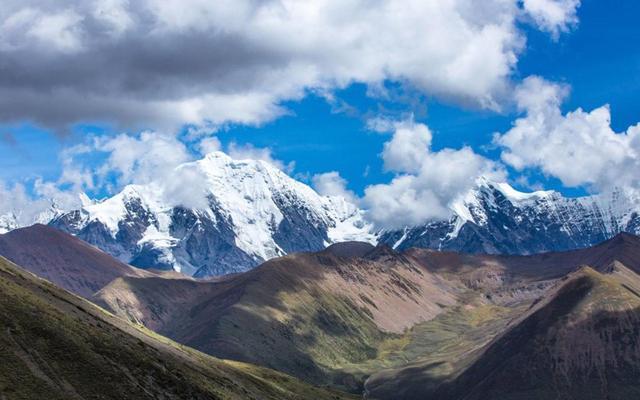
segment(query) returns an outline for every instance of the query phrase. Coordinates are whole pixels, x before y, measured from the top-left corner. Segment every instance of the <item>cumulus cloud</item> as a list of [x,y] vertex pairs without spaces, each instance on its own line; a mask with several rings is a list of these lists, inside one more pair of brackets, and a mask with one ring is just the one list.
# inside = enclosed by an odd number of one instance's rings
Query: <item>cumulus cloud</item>
[[81,206],[86,199],[82,194],[73,190],[61,190],[55,183],[42,181],[41,179],[37,179],[33,184],[32,190],[28,190],[24,184],[19,183],[12,185],[0,182],[0,229],[5,228],[4,224],[16,224],[19,226],[29,225],[35,222],[46,223],[53,215],[54,210],[70,210]]
[[275,158],[272,153],[272,149],[267,147],[263,148],[257,147],[251,144],[246,144],[240,145],[232,141],[227,148],[227,154],[232,158],[239,160],[249,159],[252,160],[259,160],[264,161],[287,173],[291,173],[295,167],[295,162],[293,161],[286,163]]
[[[192,162],[201,156],[214,151],[222,151],[222,145],[215,136],[204,138],[195,144],[195,150],[191,151],[182,140],[174,135],[153,131],[145,131],[138,134],[121,134],[110,136],[90,136],[82,143],[66,148],[61,153],[62,171],[58,180],[47,182],[38,179],[33,186],[36,199],[55,199],[65,209],[77,208],[78,195],[90,190],[99,193],[114,194],[129,184],[149,184],[162,195],[166,204],[194,208],[205,208],[209,205],[205,193],[207,185],[207,176]],[[263,160],[287,172],[294,168],[295,162],[286,164],[274,157],[270,148],[260,148],[249,144],[241,145],[232,142],[227,148],[228,155],[235,159]],[[17,191],[13,197],[20,201]],[[71,203],[69,199],[75,199],[77,203]]]
[[336,171],[331,171],[325,173],[317,174],[312,177],[312,184],[315,190],[320,194],[324,196],[336,196],[341,197],[355,204],[358,204],[358,199],[354,192],[347,188],[347,181]]
[[580,5],[580,0],[523,0],[523,6],[525,11],[536,23],[540,28],[551,33],[555,39],[562,32],[567,31],[578,22],[577,14],[577,10]]
[[193,163],[186,163],[175,168],[171,171],[162,179],[154,182],[159,188],[162,194],[165,204],[195,209],[208,209],[209,203],[206,193],[207,183],[207,178],[205,173]]
[[451,214],[450,206],[453,201],[473,187],[480,176],[502,181],[506,176],[500,165],[476,153],[469,146],[458,149],[443,149],[435,152],[431,148],[431,132],[426,125],[409,121],[396,122],[392,138],[384,146],[382,156],[386,168],[398,173],[389,183],[373,185],[366,188],[362,201],[368,211],[369,218],[382,228],[395,228],[418,225],[432,219],[446,218]]
[[431,144],[432,134],[428,127],[423,124],[415,124],[411,122],[396,123],[395,131],[391,140],[385,143],[382,155],[385,168],[392,171],[411,173],[417,173],[422,166],[422,162],[428,154],[428,150]]
[[90,150],[107,154],[106,161],[97,169],[97,175],[102,178],[107,178],[111,174],[115,174],[115,179],[119,186],[131,183],[137,183],[142,184],[158,180],[168,175],[177,166],[194,158],[183,143],[172,135],[151,131],[145,131],[138,135],[121,134],[113,137],[98,137],[93,140],[93,148]]
[[216,126],[227,123],[260,124],[285,113],[281,101],[302,98],[308,90],[329,92],[357,81],[376,87],[386,80],[400,81],[428,94],[485,107],[497,107],[525,41],[517,22],[521,13],[530,14],[535,24],[551,32],[560,32],[575,19],[576,0],[488,0],[484,2],[428,0],[393,1],[333,0],[302,2],[293,0],[261,1],[146,0],[133,2],[122,0],[97,1],[5,0],[0,10],[0,52],[4,70],[0,77],[0,121],[9,122],[28,120],[50,127],[63,128],[76,122],[97,121],[111,122],[130,129],[158,129],[169,131],[184,124]]
[[494,141],[503,148],[501,160],[519,170],[526,168],[540,168],[544,174],[559,178],[565,186],[576,186],[587,185],[596,190],[610,189],[612,185],[640,188],[640,178],[637,173],[640,169],[640,124],[634,125],[622,132],[615,132],[611,127],[611,115],[608,104],[590,111],[579,108],[564,115],[559,107],[568,93],[567,87],[534,76],[525,79],[515,92],[519,108],[526,114],[521,118],[517,119],[511,129],[505,133],[496,135]]
[[0,215],[4,215],[10,213],[15,213],[17,209],[27,211],[32,207],[22,207],[26,204],[31,205],[32,201],[25,188],[22,184],[17,184],[11,187],[0,182]]

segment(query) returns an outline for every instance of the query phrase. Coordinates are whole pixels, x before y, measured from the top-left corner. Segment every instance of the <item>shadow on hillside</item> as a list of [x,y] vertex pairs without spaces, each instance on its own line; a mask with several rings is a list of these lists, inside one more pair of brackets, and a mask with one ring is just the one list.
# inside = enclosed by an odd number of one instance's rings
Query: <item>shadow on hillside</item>
[[622,400],[640,398],[640,308],[621,311],[602,311],[589,315],[576,323],[569,323],[567,319],[569,314],[590,291],[592,287],[588,279],[581,278],[571,283],[571,287],[559,293],[556,298],[495,339],[474,357],[469,367],[441,379],[435,379],[430,372],[438,366],[434,364],[390,371],[367,387],[372,398],[407,400],[427,399],[434,400],[493,400],[552,399],[582,400],[595,399]]
[[[158,283],[145,279],[133,282],[130,289],[137,299],[158,316],[154,318],[158,332],[181,343],[217,357],[253,363],[282,371],[318,385],[332,384],[353,392],[362,392],[362,378],[339,372],[334,366],[350,361],[357,362],[377,356],[376,343],[385,337],[377,328],[368,314],[345,297],[337,296],[322,288],[321,281],[327,268],[332,269],[338,265],[332,257],[324,255],[320,258],[312,254],[300,254],[267,262],[256,269],[231,279],[214,282],[185,282],[179,293],[190,290],[198,291],[193,298],[182,305],[172,302],[170,297],[153,293]],[[177,281],[172,281],[170,286],[175,289]],[[172,289],[161,285],[163,292]]]

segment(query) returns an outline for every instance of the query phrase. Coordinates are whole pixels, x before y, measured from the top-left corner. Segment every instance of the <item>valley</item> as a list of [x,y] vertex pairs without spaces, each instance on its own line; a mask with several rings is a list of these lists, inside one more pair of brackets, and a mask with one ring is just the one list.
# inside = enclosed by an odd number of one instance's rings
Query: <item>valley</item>
[[[591,248],[526,256],[465,254],[413,248],[400,252],[386,246],[355,242],[338,243],[318,252],[295,253],[267,261],[254,270],[201,280],[171,272],[134,269],[91,247],[84,247],[77,238],[49,227],[38,225],[0,236],[0,250],[22,261],[27,269],[55,281],[122,319],[120,323],[165,337],[183,347],[222,359],[261,366],[287,374],[317,387],[325,387],[369,399],[445,399],[518,399],[524,396],[563,396],[567,398],[599,398],[594,387],[604,384],[623,399],[636,388],[630,381],[636,374],[635,338],[640,326],[635,320],[636,307],[640,305],[640,238],[624,233]],[[584,376],[586,389],[557,381],[562,375]],[[56,254],[74,254],[75,270],[58,261]],[[103,270],[121,271],[104,285]],[[590,348],[582,353],[571,345],[574,338]],[[34,251],[39,242],[58,244],[45,251]],[[624,374],[607,370],[621,363],[627,363]],[[515,365],[526,363],[529,372],[514,373]],[[526,383],[535,377],[546,392]],[[100,289],[87,296],[87,287],[103,284]],[[482,375],[492,370],[504,378]],[[557,382],[550,386],[541,382]]]

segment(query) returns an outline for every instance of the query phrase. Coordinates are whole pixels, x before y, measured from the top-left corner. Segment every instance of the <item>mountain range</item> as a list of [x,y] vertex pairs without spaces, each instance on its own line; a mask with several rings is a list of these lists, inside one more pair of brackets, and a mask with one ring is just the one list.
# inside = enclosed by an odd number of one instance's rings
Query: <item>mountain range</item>
[[[179,190],[182,197],[189,193],[203,194],[204,204],[187,206],[168,195],[160,182],[126,186],[120,193],[101,201],[90,201],[84,196],[81,209],[63,210],[54,205],[31,221],[45,223],[76,236],[127,263],[143,269],[174,270],[195,277],[215,276],[246,271],[269,259],[295,252],[321,250],[331,244],[350,240],[386,244],[399,251],[413,247],[473,253],[504,254],[526,254],[584,248],[606,240],[621,232],[640,233],[640,197],[635,191],[623,190],[569,199],[554,191],[520,192],[505,183],[497,183],[481,178],[471,190],[450,204],[451,218],[395,230],[378,229],[366,219],[366,212],[344,198],[323,196],[265,161],[235,160],[220,152],[213,152],[201,160],[181,165],[175,170],[200,179],[185,182]],[[7,231],[26,223],[24,218],[16,218],[18,211],[0,217],[0,229]]]
[[480,178],[475,188],[451,204],[452,217],[445,221],[434,221],[421,226],[383,232],[378,239],[398,249],[417,247],[473,253],[506,254],[531,254],[549,251],[558,251],[588,247],[608,239],[621,232],[640,233],[640,197],[636,191],[619,189],[611,192],[575,198],[566,198],[556,191],[518,192],[506,183],[496,183]]
[[[0,258],[0,315],[2,350],[19,368],[0,370],[0,395],[19,398],[49,390],[60,398],[86,398],[88,392],[107,392],[106,398],[127,398],[142,390],[151,398],[161,392],[168,398],[349,398],[347,393],[372,399],[438,399],[442,400],[550,398],[577,399],[634,399],[640,392],[640,317],[640,237],[624,233],[590,248],[523,256],[462,253],[415,248],[404,250],[362,242],[339,242],[319,251],[295,253],[276,257],[247,272],[199,280],[173,272],[135,269],[72,236],[49,226],[37,225],[0,235],[0,253],[20,262],[28,270],[42,275],[91,301],[82,300]],[[120,388],[103,386],[93,373],[119,380],[124,372],[128,383]],[[167,368],[159,370],[154,357]]]
[[142,399],[192,400],[227,399],[320,399],[333,400],[357,398],[327,389],[315,388],[287,375],[252,365],[216,359],[173,342],[139,326],[135,326],[64,290],[27,272],[0,256],[0,399],[48,399],[52,400],[89,399],[137,400]]
[[143,324],[179,342],[213,355],[267,366],[318,385],[326,385],[378,399],[493,399],[558,398],[569,399],[632,398],[640,392],[640,349],[637,334],[640,329],[640,238],[623,234],[597,246],[583,250],[527,256],[469,255],[418,249],[399,253],[385,246],[369,247],[359,244],[334,245],[321,252],[295,254],[271,260],[253,271],[208,282],[178,281],[164,282],[157,278],[120,277],[95,294],[94,301],[117,315]]

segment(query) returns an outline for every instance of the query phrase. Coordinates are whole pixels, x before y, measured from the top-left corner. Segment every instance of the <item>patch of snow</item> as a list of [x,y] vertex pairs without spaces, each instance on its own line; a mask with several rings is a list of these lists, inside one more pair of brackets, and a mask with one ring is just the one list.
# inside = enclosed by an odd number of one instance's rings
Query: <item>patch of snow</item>
[[549,191],[536,191],[527,193],[518,191],[511,186],[507,183],[495,183],[493,184],[511,203],[516,203],[529,201],[542,199],[547,198],[554,195],[556,192],[551,190]]
[[399,246],[406,240],[409,229],[407,228],[406,227],[403,231],[403,234],[400,239],[397,240],[392,246],[393,249],[395,250]]

